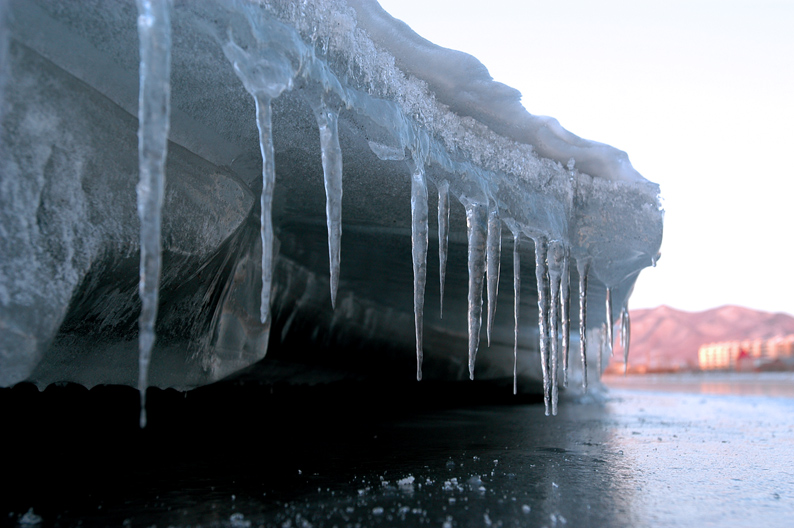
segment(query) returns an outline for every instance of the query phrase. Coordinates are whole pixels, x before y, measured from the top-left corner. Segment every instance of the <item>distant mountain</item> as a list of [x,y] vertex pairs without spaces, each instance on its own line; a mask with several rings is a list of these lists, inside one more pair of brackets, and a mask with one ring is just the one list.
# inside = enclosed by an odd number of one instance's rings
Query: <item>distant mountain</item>
[[[699,312],[687,312],[663,306],[652,309],[631,310],[631,334],[629,367],[644,367],[650,370],[662,370],[688,368],[695,368],[698,363],[698,350],[701,345],[715,342],[752,339],[765,339],[783,335],[794,334],[794,317],[783,313],[769,313],[731,305]],[[613,362],[620,362],[622,371],[622,350],[619,346],[619,325],[616,329],[616,346]]]

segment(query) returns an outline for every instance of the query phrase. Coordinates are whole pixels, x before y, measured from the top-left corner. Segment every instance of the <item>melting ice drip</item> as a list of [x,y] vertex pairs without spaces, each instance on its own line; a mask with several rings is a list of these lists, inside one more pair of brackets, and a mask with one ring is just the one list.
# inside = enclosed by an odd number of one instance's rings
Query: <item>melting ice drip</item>
[[[326,199],[331,305],[335,308],[340,275],[342,222],[342,158],[337,125],[341,107],[349,107],[390,131],[400,148],[370,142],[371,150],[382,160],[405,160],[405,148],[411,152],[410,171],[417,381],[422,379],[423,345],[423,319],[428,243],[428,220],[427,163],[433,161],[453,174],[477,173],[483,170],[452,159],[424,127],[406,116],[398,104],[343,85],[325,62],[316,56],[314,48],[305,44],[296,30],[264,14],[262,6],[242,3],[234,8],[247,12],[254,45],[239,46],[230,29],[222,50],[255,103],[261,157],[263,161],[261,207],[262,275],[260,317],[265,324],[270,316],[274,240],[272,210],[276,174],[272,132],[271,102],[298,83],[311,100],[319,130]],[[514,299],[514,346],[513,391],[517,393],[521,234],[534,241],[539,318],[538,328],[546,414],[557,414],[559,361],[562,356],[562,386],[567,386],[570,339],[570,285],[571,247],[564,241],[549,237],[501,212],[499,200],[485,187],[481,196],[458,189],[455,194],[466,210],[468,248],[468,362],[470,379],[474,377],[482,320],[483,290],[487,284],[487,340],[489,347],[495,317],[501,257],[501,226],[504,221],[513,234]],[[140,180],[138,190],[141,225],[141,270],[140,293],[143,305],[140,321],[140,358],[141,426],[146,425],[145,394],[148,366],[154,338],[161,256],[160,229],[169,123],[170,70],[170,0],[139,0],[140,70],[139,130]],[[449,180],[434,181],[438,191],[438,215],[440,314],[443,308],[449,229]],[[579,279],[579,329],[583,389],[587,389],[586,331],[587,289],[591,264],[589,257],[575,258]],[[612,312],[611,289],[607,288],[605,337],[611,350],[612,334]],[[629,332],[628,311],[624,308],[621,313],[621,339],[627,359]],[[562,333],[562,351],[557,343]],[[573,174],[572,160],[568,169]]]

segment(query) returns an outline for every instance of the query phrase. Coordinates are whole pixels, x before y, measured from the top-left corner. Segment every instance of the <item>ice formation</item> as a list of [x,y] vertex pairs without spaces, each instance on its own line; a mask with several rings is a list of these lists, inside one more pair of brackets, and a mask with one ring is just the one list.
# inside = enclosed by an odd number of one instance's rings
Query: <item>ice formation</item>
[[[652,264],[661,243],[662,216],[657,187],[637,174],[622,151],[575,136],[550,118],[528,114],[517,91],[492,80],[485,67],[469,55],[433,45],[384,12],[374,0],[256,1],[252,0],[140,1],[139,35],[129,31],[130,1],[115,0],[87,9],[78,1],[9,1],[10,38],[3,86],[2,163],[0,298],[0,386],[22,382],[138,383],[143,398],[147,384],[187,389],[243,371],[266,380],[383,376],[386,369],[404,378],[406,359],[415,356],[416,379],[512,380],[513,391],[543,391],[547,414],[556,414],[559,386],[572,377],[587,385],[587,321],[604,321],[611,347],[612,306],[624,308],[639,270]],[[513,264],[513,314],[497,313],[503,222],[512,233]],[[139,169],[139,223],[130,218],[130,179]],[[570,311],[570,282],[578,283],[579,311]],[[140,340],[140,367],[129,363],[129,349]],[[535,281],[521,281],[521,259],[529,262]],[[438,190],[437,215],[431,215],[430,183]],[[624,350],[628,351],[628,319],[621,314]],[[438,243],[438,266],[430,265],[431,245]],[[569,351],[578,348],[582,362],[569,362]],[[139,257],[140,276],[129,270]],[[571,336],[572,314],[580,328]],[[130,295],[140,284],[141,298]],[[140,316],[140,331],[130,324]]]
[[146,426],[145,396],[148,385],[148,370],[154,343],[162,260],[161,241],[161,216],[165,187],[165,164],[167,155],[170,105],[170,51],[171,47],[170,0],[138,0],[138,28],[140,43],[140,69],[138,150],[140,179],[137,187],[138,211],[140,222],[140,270],[139,293],[142,305],[139,320],[139,376],[138,387],[141,398],[140,426]]
[[627,373],[630,342],[630,317],[628,309],[627,302],[622,308],[620,313],[621,329],[620,340],[624,355],[623,359],[624,365],[624,374]]

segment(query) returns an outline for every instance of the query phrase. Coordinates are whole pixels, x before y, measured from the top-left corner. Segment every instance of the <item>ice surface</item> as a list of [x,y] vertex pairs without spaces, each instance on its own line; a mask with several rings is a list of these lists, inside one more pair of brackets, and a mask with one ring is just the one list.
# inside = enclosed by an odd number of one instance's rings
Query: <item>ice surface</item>
[[[622,151],[572,135],[552,119],[530,115],[519,105],[517,91],[492,81],[484,66],[467,54],[434,46],[388,15],[373,0],[286,2],[203,0],[173,5],[168,173],[161,224],[163,264],[150,385],[189,388],[233,374],[270,355],[252,375],[268,379],[322,378],[326,363],[335,365],[331,376],[404,374],[403,359],[416,353],[418,378],[433,379],[473,378],[477,362],[478,379],[514,380],[514,389],[531,390],[541,383],[551,413],[562,354],[565,383],[569,342],[567,282],[580,282],[580,352],[585,358],[587,321],[605,321],[605,292],[622,307],[640,270],[654,261],[662,237],[658,187],[637,174]],[[125,28],[136,15],[120,2],[87,7],[76,0],[53,4],[11,1],[9,82],[3,94],[9,110],[3,121],[2,192],[0,281],[1,386],[28,379],[42,386],[55,381],[135,384],[127,353],[140,307],[130,296],[138,279],[128,262],[143,246],[130,215],[129,174],[137,171],[126,130],[137,129],[137,35]],[[514,313],[496,313],[502,221],[514,234]],[[439,311],[425,309],[426,279],[436,280],[426,254],[438,242]],[[438,188],[437,237],[431,235],[427,185]],[[480,337],[486,269],[488,278],[487,336]],[[520,281],[520,257],[534,265],[535,281]],[[538,319],[537,331],[518,318],[521,299],[525,317]],[[476,352],[485,338],[491,347],[479,359]],[[574,258],[579,276],[567,276]],[[316,349],[336,355],[318,360]],[[393,362],[397,369],[384,369],[379,361]],[[548,240],[554,250],[547,265]]]

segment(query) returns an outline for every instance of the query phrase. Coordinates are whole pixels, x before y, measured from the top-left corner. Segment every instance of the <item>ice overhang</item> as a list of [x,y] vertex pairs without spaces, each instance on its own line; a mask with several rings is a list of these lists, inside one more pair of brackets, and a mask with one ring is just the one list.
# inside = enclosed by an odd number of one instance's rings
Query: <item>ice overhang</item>
[[[654,262],[661,244],[662,216],[657,186],[638,175],[622,151],[574,136],[552,119],[530,115],[519,103],[517,91],[492,81],[484,66],[469,55],[436,47],[384,12],[374,1],[259,2],[210,0],[175,4],[170,13],[170,123],[162,229],[163,265],[155,343],[149,384],[189,388],[238,373],[269,378],[312,380],[381,375],[414,379],[416,351],[423,355],[425,379],[511,379],[514,362],[513,298],[519,298],[518,375],[526,390],[537,390],[563,352],[555,336],[566,333],[577,344],[579,272],[588,275],[587,327],[598,331],[606,320],[607,290],[616,315],[626,303],[638,271]],[[138,180],[139,40],[136,5],[127,1],[104,2],[89,10],[78,0],[63,2],[10,2],[10,42],[3,128],[4,227],[2,276],[3,386],[21,381],[135,384],[138,378],[137,344],[139,231],[135,187]],[[262,120],[256,120],[265,103],[269,106],[275,177],[272,200],[273,262],[268,307],[262,312]],[[561,298],[565,282],[571,283],[571,328],[562,330]],[[513,294],[513,262],[522,266],[518,297]],[[342,185],[339,204],[325,188]],[[440,282],[445,277],[442,319]],[[328,247],[340,231],[340,246]],[[341,224],[330,222],[341,211]]]

